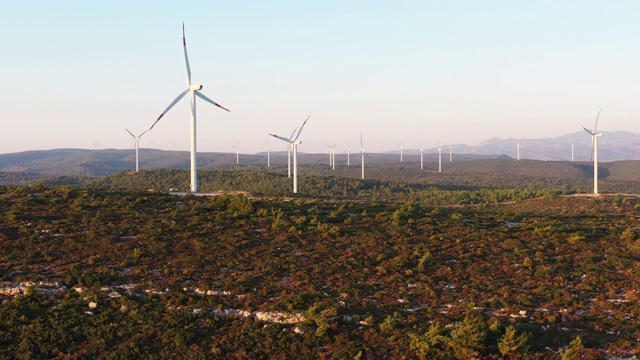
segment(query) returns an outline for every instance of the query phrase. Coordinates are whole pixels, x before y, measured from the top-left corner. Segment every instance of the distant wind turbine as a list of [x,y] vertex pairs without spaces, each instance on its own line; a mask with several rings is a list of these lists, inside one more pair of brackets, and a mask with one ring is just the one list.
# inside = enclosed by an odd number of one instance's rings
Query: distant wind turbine
[[[288,169],[288,178],[291,178],[291,143],[287,143],[287,151]],[[292,133],[289,138],[293,138],[293,137],[295,133],[298,129],[298,127],[296,127]]]
[[598,195],[598,138],[604,134],[602,133],[597,133],[597,124],[602,107],[598,113],[595,122],[593,130],[590,130],[584,127],[582,128],[592,136],[593,159],[594,167],[594,194]]
[[177,96],[160,115],[153,124],[149,130],[151,130],[166,113],[188,93],[190,93],[191,103],[191,122],[191,180],[190,189],[192,193],[197,193],[197,161],[196,157],[197,153],[196,146],[196,96],[224,110],[229,112],[229,110],[223,107],[200,92],[203,87],[202,85],[192,85],[191,80],[191,72],[187,52],[185,32],[183,22],[183,46],[186,70],[187,89]]
[[267,149],[266,147],[267,153],[267,167],[270,167],[270,149],[268,139],[267,140]]
[[452,146],[450,143],[449,148],[449,161],[452,162]]
[[574,162],[574,143],[571,143],[571,161]]
[[347,152],[347,166],[350,166],[350,146],[348,141]]
[[236,149],[236,164],[239,164],[239,141],[238,141],[236,146],[231,146]]
[[332,168],[332,170],[335,170],[335,150],[336,144],[332,145],[330,145],[326,144],[326,145],[329,149],[330,168]]
[[438,172],[441,172],[442,170],[442,147],[440,147],[439,142],[439,141],[437,142],[438,148]]
[[520,160],[520,144],[518,139],[517,142],[517,160]]
[[400,142],[398,144],[400,147],[400,161],[403,162],[403,149],[404,141]]
[[423,170],[423,150],[424,150],[422,146],[422,142],[420,142],[420,169]]
[[144,132],[137,136],[136,136],[130,131],[125,127],[125,130],[133,137],[134,141],[134,145],[136,161],[136,166],[135,168],[136,174],[139,170],[139,142],[141,138],[148,130],[144,131]]
[[[293,193],[297,193],[297,145],[302,144],[298,139],[303,128],[310,117],[309,115],[300,128],[294,138],[292,134],[292,136],[288,138],[269,133],[269,135],[284,141],[291,145],[293,152]],[[295,134],[295,129],[294,132]]]
[[362,133],[360,133],[360,137],[361,149],[360,151],[361,155],[361,175],[363,180],[365,177],[365,166],[365,156],[366,148],[364,148],[363,143],[362,137]]

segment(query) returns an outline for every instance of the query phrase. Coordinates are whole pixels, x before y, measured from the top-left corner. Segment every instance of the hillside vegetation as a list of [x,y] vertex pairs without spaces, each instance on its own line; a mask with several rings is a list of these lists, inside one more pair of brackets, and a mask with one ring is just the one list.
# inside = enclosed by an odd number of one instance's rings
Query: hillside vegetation
[[472,358],[559,358],[558,354],[576,354],[584,358],[627,357],[640,354],[639,242],[635,227],[640,216],[640,199],[629,196],[563,196],[550,191],[515,188],[448,189],[424,184],[310,177],[321,195],[288,199],[274,194],[288,191],[288,178],[272,174],[217,171],[203,172],[203,182],[212,188],[254,186],[274,189],[269,196],[251,199],[241,195],[187,196],[127,189],[175,186],[187,181],[186,171],[166,170],[133,175],[122,173],[92,184],[92,188],[31,186],[0,188],[0,285],[7,297],[0,305],[0,357],[13,358],[371,358],[467,359]]

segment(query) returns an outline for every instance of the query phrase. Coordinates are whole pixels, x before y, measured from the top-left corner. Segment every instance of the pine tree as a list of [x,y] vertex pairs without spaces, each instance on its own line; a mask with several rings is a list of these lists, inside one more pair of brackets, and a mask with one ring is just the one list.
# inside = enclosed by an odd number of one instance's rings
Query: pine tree
[[517,332],[515,328],[510,324],[506,329],[505,333],[498,342],[498,348],[501,354],[508,357],[514,357],[518,355],[516,354],[522,353],[527,351],[528,347],[526,344],[528,340],[529,336],[526,332],[517,336]]
[[561,360],[569,360],[578,359],[580,350],[584,347],[580,336],[578,336],[565,348],[560,350]]

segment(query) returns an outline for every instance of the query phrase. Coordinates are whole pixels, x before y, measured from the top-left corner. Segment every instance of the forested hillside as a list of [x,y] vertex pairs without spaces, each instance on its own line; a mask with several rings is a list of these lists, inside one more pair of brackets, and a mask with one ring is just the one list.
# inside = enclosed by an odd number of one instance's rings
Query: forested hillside
[[[640,243],[635,227],[640,216],[640,199],[628,196],[575,197],[523,189],[411,189],[411,184],[394,192],[392,183],[327,178],[357,195],[354,199],[270,196],[251,199],[241,195],[181,196],[146,191],[34,186],[0,188],[0,280],[5,298],[0,305],[0,357],[11,358],[373,358],[523,358],[534,359],[579,356],[591,359],[639,355]],[[184,173],[150,173],[159,180],[168,177],[173,187]],[[243,174],[248,183],[271,181],[265,174]],[[376,200],[365,194],[373,189],[385,195]],[[434,194],[429,197],[413,197],[414,192]]]

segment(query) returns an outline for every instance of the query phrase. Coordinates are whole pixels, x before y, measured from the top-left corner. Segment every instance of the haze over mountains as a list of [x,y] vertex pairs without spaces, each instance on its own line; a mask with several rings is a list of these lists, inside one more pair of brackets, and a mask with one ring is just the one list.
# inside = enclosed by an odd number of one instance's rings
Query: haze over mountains
[[[592,152],[591,145],[591,137],[584,131],[573,133],[553,138],[535,139],[523,139],[509,138],[505,139],[495,138],[488,139],[474,146],[462,144],[453,144],[453,154],[505,155],[516,159],[516,142],[520,142],[520,159],[567,161],[571,161],[571,144],[574,143],[574,161],[590,161]],[[599,161],[636,160],[640,159],[640,135],[626,131],[620,131],[610,132],[604,131],[604,135],[599,140]],[[411,148],[404,153],[418,154],[420,150]],[[442,144],[443,154],[449,152],[448,144]],[[437,148],[424,149],[425,153],[437,152]],[[398,153],[399,149],[392,152]]]

